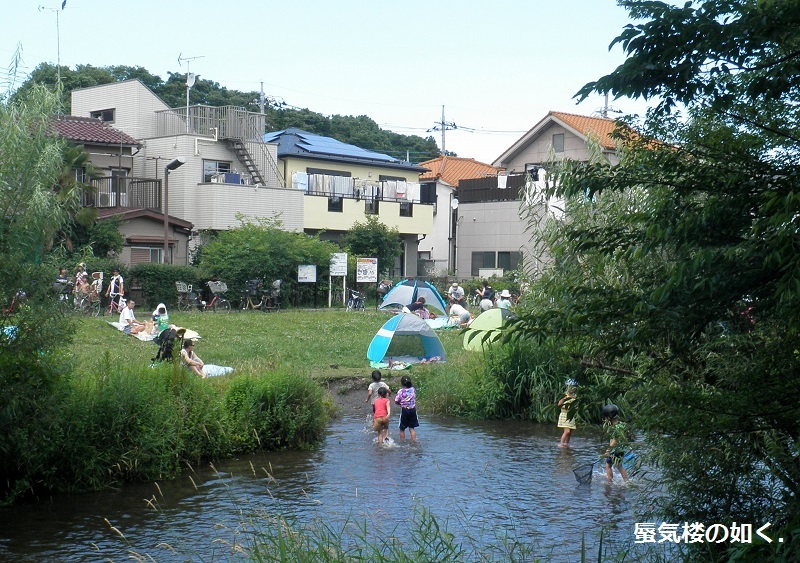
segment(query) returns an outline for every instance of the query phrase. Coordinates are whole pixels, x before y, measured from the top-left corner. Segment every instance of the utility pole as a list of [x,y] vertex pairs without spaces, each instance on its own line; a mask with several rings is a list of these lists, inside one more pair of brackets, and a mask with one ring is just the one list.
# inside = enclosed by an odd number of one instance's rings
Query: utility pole
[[441,131],[442,136],[441,147],[441,154],[444,156],[446,153],[445,138],[445,134],[446,130],[453,130],[458,128],[454,122],[445,122],[445,107],[446,106],[442,105],[442,113],[440,122],[436,122],[433,128],[427,130],[427,132],[436,131]]

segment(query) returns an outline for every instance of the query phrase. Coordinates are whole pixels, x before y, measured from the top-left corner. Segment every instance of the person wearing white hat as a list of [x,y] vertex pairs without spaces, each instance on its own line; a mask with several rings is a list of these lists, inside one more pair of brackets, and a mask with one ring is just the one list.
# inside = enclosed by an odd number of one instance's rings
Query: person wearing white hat
[[448,305],[458,304],[462,306],[462,307],[466,307],[466,301],[464,289],[457,282],[453,282],[448,290]]
[[511,305],[511,300],[510,302],[511,294],[507,289],[503,289],[501,293],[495,304],[496,308],[506,309],[510,309]]

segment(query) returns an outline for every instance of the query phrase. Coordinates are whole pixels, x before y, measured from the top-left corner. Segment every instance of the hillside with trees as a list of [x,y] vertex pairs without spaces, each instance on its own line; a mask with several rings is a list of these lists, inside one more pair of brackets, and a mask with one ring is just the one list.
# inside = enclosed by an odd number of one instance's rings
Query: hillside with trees
[[[265,109],[268,131],[274,131],[296,127],[312,133],[331,137],[337,140],[405,160],[407,156],[413,162],[422,162],[439,156],[439,149],[433,137],[422,138],[416,135],[404,135],[381,129],[375,121],[366,115],[355,116],[335,115],[327,116],[306,108],[297,108],[268,100]],[[59,74],[62,86],[61,99],[64,113],[70,113],[70,96],[71,90],[132,79],[138,79],[159,96],[171,107],[181,107],[185,105],[185,74],[169,72],[166,81],[139,66],[117,66],[97,67],[90,65],[78,65],[73,69],[48,63],[41,63],[15,93],[15,97],[23,95],[37,83],[55,88]],[[259,112],[260,93],[255,91],[245,92],[226,88],[211,80],[199,79],[191,90],[191,103],[218,106],[230,105],[243,107],[250,111]]]

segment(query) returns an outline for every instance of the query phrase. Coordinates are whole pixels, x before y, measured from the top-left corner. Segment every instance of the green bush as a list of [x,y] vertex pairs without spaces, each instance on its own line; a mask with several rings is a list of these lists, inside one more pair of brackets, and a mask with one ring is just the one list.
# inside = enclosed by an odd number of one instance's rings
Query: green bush
[[230,440],[237,448],[252,449],[264,448],[270,450],[310,446],[321,438],[327,418],[323,389],[309,377],[278,373],[267,377],[244,376],[233,380],[224,399],[231,428]]

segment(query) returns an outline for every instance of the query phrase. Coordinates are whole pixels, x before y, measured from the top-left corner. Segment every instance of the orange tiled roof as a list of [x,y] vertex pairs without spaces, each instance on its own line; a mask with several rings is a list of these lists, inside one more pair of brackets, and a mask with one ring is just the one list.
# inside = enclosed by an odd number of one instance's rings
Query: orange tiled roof
[[453,186],[458,186],[460,179],[466,179],[481,178],[487,176],[496,176],[501,169],[472,159],[449,156],[439,156],[438,158],[421,163],[420,166],[430,169],[429,171],[419,175],[421,181],[426,180],[439,179]]
[[610,135],[618,126],[619,122],[606,118],[590,117],[574,114],[551,111],[549,115],[555,117],[587,137],[595,135],[599,138],[600,144],[607,149],[615,149],[615,144]]

